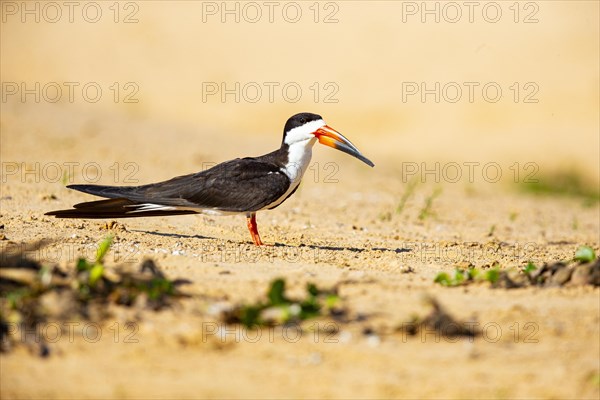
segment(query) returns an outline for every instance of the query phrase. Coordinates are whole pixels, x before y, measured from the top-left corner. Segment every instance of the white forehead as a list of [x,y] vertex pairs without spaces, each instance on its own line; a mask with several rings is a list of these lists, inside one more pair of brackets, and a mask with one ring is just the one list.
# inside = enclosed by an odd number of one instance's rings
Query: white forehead
[[285,143],[289,145],[296,142],[312,139],[315,137],[313,133],[320,128],[327,124],[321,119],[309,122],[301,126],[295,128],[287,132],[285,139]]

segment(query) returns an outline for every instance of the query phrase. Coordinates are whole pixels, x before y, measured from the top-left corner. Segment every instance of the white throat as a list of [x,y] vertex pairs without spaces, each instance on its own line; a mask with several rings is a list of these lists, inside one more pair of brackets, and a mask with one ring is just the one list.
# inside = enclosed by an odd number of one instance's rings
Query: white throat
[[326,124],[323,120],[316,120],[290,130],[286,135],[285,142],[288,146],[288,160],[285,166],[281,170],[291,179],[293,189],[298,185],[310,163],[312,155],[312,146],[316,143],[317,139],[313,133]]
[[314,137],[304,141],[292,143],[288,148],[288,160],[285,166],[281,169],[288,177],[291,181],[293,186],[300,182],[310,163],[312,155],[312,148],[318,138]]

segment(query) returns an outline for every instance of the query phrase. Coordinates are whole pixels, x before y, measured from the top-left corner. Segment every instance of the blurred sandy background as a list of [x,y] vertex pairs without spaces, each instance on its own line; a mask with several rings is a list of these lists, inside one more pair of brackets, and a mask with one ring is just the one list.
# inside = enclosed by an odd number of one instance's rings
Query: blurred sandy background
[[[60,102],[36,101],[31,94],[22,103],[19,94],[2,94],[2,160],[26,161],[28,151],[12,145],[6,131],[29,135],[39,145],[36,129],[58,129],[64,138],[101,143],[104,132],[135,137],[139,147],[152,140],[178,147],[165,138],[206,134],[207,148],[196,148],[196,157],[210,161],[218,146],[236,142],[247,147],[249,151],[224,152],[228,156],[256,154],[276,148],[285,119],[294,113],[305,110],[322,114],[330,124],[344,133],[383,169],[393,161],[498,161],[505,169],[514,162],[537,162],[541,172],[572,166],[597,181],[599,165],[599,3],[591,1],[557,1],[497,3],[502,14],[494,24],[497,8],[481,1],[471,10],[459,2],[459,8],[443,2],[427,2],[428,10],[438,9],[439,24],[435,14],[425,14],[422,2],[315,2],[276,3],[269,23],[269,8],[262,3],[179,1],[166,1],[114,2],[77,3],[70,23],[68,7],[60,6],[61,16],[56,23],[56,9],[41,2],[2,2],[1,81],[33,86],[55,81],[64,88]],[[462,99],[452,104],[453,89],[436,102],[431,94],[422,103],[420,94],[402,96],[407,84],[424,82],[429,89],[455,81],[462,89]],[[259,84],[263,96],[253,104],[254,90],[236,102],[234,96],[203,95],[203,88],[214,83],[233,88],[236,82]],[[104,92],[97,103],[85,102],[80,89],[88,82],[97,82]],[[481,88],[490,81],[502,89],[502,97],[495,104],[485,100]],[[285,100],[281,88],[289,81],[300,86],[303,92],[295,104]],[[137,84],[136,103],[123,103],[127,81]],[[72,103],[68,99],[68,89],[62,82],[77,82]],[[108,150],[107,157],[124,156],[133,149]],[[475,82],[473,103],[468,100],[468,88],[463,82]],[[269,101],[266,82],[275,82],[273,102]],[[114,102],[113,82],[120,84],[119,102]],[[524,98],[536,88],[535,103],[524,103]],[[39,12],[40,23],[35,22],[36,14],[24,14],[24,7]],[[82,134],[91,130],[101,135],[92,140]],[[84,19],[94,19],[98,8],[103,13],[96,24]],[[326,103],[326,95],[338,88],[331,98],[338,102]],[[138,131],[131,127],[138,123],[151,124]],[[316,81],[320,89],[316,99],[312,86]],[[298,8],[302,13],[297,23],[286,22],[295,19]],[[515,81],[519,88],[519,100],[515,103]],[[238,15],[227,13],[237,7]]]
[[[458,264],[488,268],[496,262],[504,269],[524,267],[531,260],[539,263],[570,259],[580,244],[599,249],[599,202],[583,202],[580,195],[535,197],[485,182],[478,167],[472,186],[466,177],[436,193],[435,176],[427,175],[423,186],[411,189],[402,175],[406,165],[433,168],[436,163],[466,163],[498,163],[504,181],[514,181],[514,164],[518,163],[519,183],[527,176],[526,162],[539,167],[534,178],[555,177],[557,171],[576,171],[587,200],[598,193],[600,148],[599,93],[599,1],[473,2],[472,21],[464,2],[306,1],[273,3],[273,23],[266,3],[178,1],[74,2],[72,23],[65,3],[1,1],[0,50],[1,103],[0,116],[2,170],[0,228],[1,246],[50,239],[49,251],[62,268],[73,269],[78,256],[94,248],[108,234],[104,221],[57,220],[42,214],[93,198],[64,188],[65,163],[78,163],[67,182],[96,184],[83,176],[82,166],[96,162],[102,175],[96,183],[119,184],[148,183],[199,170],[208,163],[269,152],[279,146],[285,119],[300,110],[319,113],[377,164],[374,170],[342,153],[315,145],[314,162],[295,196],[274,212],[258,214],[262,236],[276,254],[250,262],[223,258],[225,251],[243,249],[250,239],[242,217],[218,218],[192,216],[122,220],[112,231],[124,252],[134,246],[136,264],[146,257],[156,260],[170,278],[188,278],[194,299],[161,313],[147,312],[139,317],[141,346],[120,346],[108,339],[97,343],[59,341],[46,360],[22,348],[1,357],[2,398],[248,398],[598,398],[599,307],[597,287],[497,289],[482,285],[448,289],[433,282],[438,272],[452,273]],[[260,298],[272,280],[283,276],[297,293],[309,281],[328,287],[345,282],[340,297],[355,312],[369,317],[360,324],[340,324],[340,335],[352,338],[337,345],[319,342],[231,343],[225,347],[201,340],[199,326],[215,317],[206,312],[217,298],[235,304]],[[499,324],[506,329],[501,341],[403,341],[393,332],[398,323],[426,313],[423,295],[432,294],[459,319]],[[539,326],[539,343],[515,343],[511,327],[532,322]],[[262,97],[254,103],[255,91],[225,97],[204,91],[224,84],[232,90],[236,83],[262,88]],[[85,100],[81,89],[89,82],[101,88],[103,94],[95,104]],[[440,82],[439,102],[431,95],[407,95],[405,88],[433,88]],[[287,101],[281,91],[286,83],[302,88],[297,102]],[[503,90],[497,102],[487,101],[481,91],[487,83]],[[366,327],[382,334],[375,345],[365,338]],[[284,257],[288,250],[309,256],[296,261]],[[56,180],[47,175],[46,166],[59,166]],[[462,98],[453,103],[456,86],[462,88]],[[327,184],[327,174],[333,170],[336,184]],[[75,87],[72,102],[64,81]],[[63,88],[59,102],[54,100],[56,86]],[[472,103],[465,81],[474,87]],[[34,92],[21,97],[21,85]],[[265,82],[274,87],[272,103]],[[119,312],[113,319],[124,320],[128,314]],[[113,268],[120,253],[113,248]],[[423,6],[440,14],[424,14]],[[129,93],[137,103],[124,102]],[[325,168],[330,160],[338,170]]]

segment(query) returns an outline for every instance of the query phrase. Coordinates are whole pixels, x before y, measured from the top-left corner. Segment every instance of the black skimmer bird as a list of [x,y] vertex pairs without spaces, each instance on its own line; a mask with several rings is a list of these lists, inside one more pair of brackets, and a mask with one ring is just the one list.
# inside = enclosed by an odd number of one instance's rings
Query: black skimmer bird
[[87,219],[122,218],[192,214],[224,215],[245,214],[247,218],[247,225],[254,243],[259,246],[263,244],[257,228],[256,215],[258,211],[273,209],[281,204],[296,191],[311,159],[313,145],[317,142],[352,155],[370,166],[375,166],[347,138],[326,124],[321,116],[310,113],[300,113],[289,118],[285,125],[281,148],[263,156],[240,158],[224,162],[204,171],[178,177],[158,183],[136,186],[68,185],[68,188],[108,199],[75,204],[73,209],[53,211],[45,214],[61,218],[80,218]]

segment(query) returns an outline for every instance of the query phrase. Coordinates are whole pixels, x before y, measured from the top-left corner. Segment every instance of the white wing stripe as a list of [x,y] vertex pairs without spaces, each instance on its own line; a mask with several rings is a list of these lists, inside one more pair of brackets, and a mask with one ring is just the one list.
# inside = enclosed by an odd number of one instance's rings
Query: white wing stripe
[[135,207],[135,210],[129,211],[126,213],[136,213],[150,211],[166,211],[178,209],[176,207],[160,205],[159,204],[147,203],[142,203],[144,204],[128,205],[124,207]]

